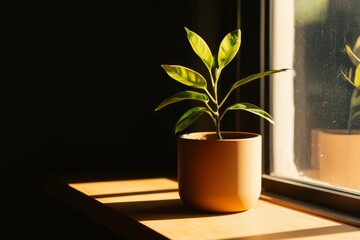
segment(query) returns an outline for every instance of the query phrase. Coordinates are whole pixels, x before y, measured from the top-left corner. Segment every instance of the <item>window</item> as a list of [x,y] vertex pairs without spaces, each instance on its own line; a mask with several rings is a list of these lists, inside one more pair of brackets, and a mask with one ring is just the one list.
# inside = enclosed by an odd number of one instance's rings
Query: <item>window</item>
[[360,0],[275,0],[269,2],[269,33],[270,51],[269,68],[281,68],[286,67],[294,69],[283,74],[274,75],[270,84],[270,109],[276,124],[270,127],[270,144],[268,154],[271,159],[264,178],[265,188],[300,199],[313,202],[334,209],[360,216],[360,97],[359,82],[354,81],[355,77],[360,75],[360,66],[356,76],[356,69],[359,63],[360,51],[360,16],[358,11],[360,7]]

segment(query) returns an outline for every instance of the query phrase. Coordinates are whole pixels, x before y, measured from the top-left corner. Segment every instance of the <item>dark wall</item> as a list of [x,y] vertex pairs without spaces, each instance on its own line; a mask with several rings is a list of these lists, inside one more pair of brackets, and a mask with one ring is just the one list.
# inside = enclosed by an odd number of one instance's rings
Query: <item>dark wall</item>
[[128,173],[130,168],[136,168],[140,171],[149,168],[162,168],[174,170],[176,163],[175,138],[173,134],[173,125],[179,116],[175,109],[154,112],[155,107],[165,98],[179,89],[179,85],[167,77],[159,64],[175,62],[187,64],[190,60],[184,26],[192,27],[193,2],[189,1],[149,0],[132,1],[112,0],[26,0],[22,1],[1,1],[0,6],[0,129],[1,149],[0,153],[1,199],[8,199],[7,211],[0,216],[1,226],[0,238],[24,231],[32,224],[44,205],[37,197],[40,191],[43,177],[52,173],[90,173],[94,171],[112,171],[120,176]]
[[172,132],[175,110],[165,113],[155,113],[154,109],[159,102],[178,88],[178,85],[168,80],[159,65],[173,59],[186,62],[189,57],[180,48],[186,44],[183,26],[191,26],[192,4],[188,1],[173,2],[164,0],[150,1],[57,1],[22,1],[9,4],[1,9],[0,57],[2,61],[1,67],[0,130],[3,147],[1,163],[7,169],[18,171],[63,170],[67,171],[94,168],[120,167],[138,163],[167,164],[173,161],[173,147],[171,143],[174,139]]

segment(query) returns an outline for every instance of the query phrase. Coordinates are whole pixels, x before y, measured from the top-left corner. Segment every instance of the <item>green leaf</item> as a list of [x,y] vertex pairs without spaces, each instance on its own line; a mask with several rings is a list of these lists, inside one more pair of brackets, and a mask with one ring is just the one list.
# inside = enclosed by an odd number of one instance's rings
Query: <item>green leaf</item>
[[246,77],[242,79],[237,81],[231,88],[230,91],[232,91],[237,88],[247,83],[260,78],[273,74],[285,71],[290,69],[279,69],[277,70],[271,70],[254,74]]
[[241,42],[241,33],[240,29],[238,29],[227,34],[222,41],[219,48],[218,59],[218,64],[220,69],[224,68],[229,62],[231,62],[236,55],[239,50]]
[[177,122],[175,126],[175,134],[176,134],[181,131],[188,127],[197,119],[204,113],[206,112],[211,115],[211,114],[207,109],[206,107],[194,107],[184,113],[181,117]]
[[357,56],[355,54],[349,45],[346,45],[345,48],[346,52],[348,55],[353,64],[356,66],[360,64],[360,58]]
[[161,102],[157,108],[154,110],[156,111],[161,109],[164,108],[164,107],[177,102],[185,100],[198,100],[207,103],[209,100],[208,96],[206,94],[200,93],[193,91],[184,91],[175,94]]
[[185,28],[187,35],[188,40],[193,50],[201,59],[209,70],[210,71],[211,70],[214,63],[213,56],[210,49],[207,44],[199,35],[185,27]]
[[290,70],[286,68],[282,69],[274,70],[271,70],[254,74],[246,77],[237,81],[230,89],[227,94],[224,98],[221,104],[222,105],[226,100],[232,91],[241,86],[252,81],[269,75],[285,71]]
[[360,64],[358,65],[357,66],[355,71],[354,84],[356,88],[360,88]]
[[205,89],[207,87],[207,83],[204,77],[200,74],[192,69],[177,65],[168,65],[164,64],[160,66],[167,72],[167,73],[170,77],[183,84],[192,87],[201,89]]
[[351,126],[353,121],[360,116],[360,108],[359,110],[360,104],[360,89],[355,87],[352,93],[350,104],[350,112],[348,124],[348,128],[351,132]]
[[354,45],[353,49],[353,53],[360,58],[360,37],[359,35]]
[[354,88],[351,99],[351,108],[359,107],[360,105],[360,89]]
[[355,87],[355,85],[350,78],[351,78],[351,70],[350,68],[349,76],[347,76],[341,69],[340,71],[345,79],[346,80],[353,86]]
[[265,119],[272,123],[274,123],[271,115],[262,109],[255,105],[250,103],[237,103],[228,107],[225,111],[223,115],[224,115],[226,111],[231,110],[244,110],[252,113],[264,118]]
[[359,117],[360,117],[360,111],[355,113],[352,115],[350,122],[351,121],[352,122]]

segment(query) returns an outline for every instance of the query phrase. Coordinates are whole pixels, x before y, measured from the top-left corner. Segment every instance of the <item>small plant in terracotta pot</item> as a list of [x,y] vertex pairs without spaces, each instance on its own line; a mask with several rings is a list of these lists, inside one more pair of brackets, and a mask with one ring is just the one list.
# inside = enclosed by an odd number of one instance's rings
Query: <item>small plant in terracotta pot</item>
[[175,124],[175,135],[188,127],[204,114],[209,116],[214,124],[214,132],[198,132],[179,135],[178,140],[178,170],[179,192],[182,201],[189,206],[206,211],[225,212],[244,211],[251,207],[259,197],[261,189],[261,135],[254,133],[230,131],[226,132],[221,131],[221,122],[227,112],[235,110],[244,110],[257,115],[273,123],[271,115],[254,104],[244,102],[231,104],[225,107],[225,103],[234,90],[254,80],[273,74],[289,70],[285,69],[271,70],[250,75],[235,82],[221,100],[219,97],[218,88],[222,71],[234,58],[240,49],[241,39],[241,33],[240,29],[228,33],[221,42],[217,54],[213,55],[206,42],[196,33],[185,27],[187,38],[193,50],[202,61],[208,70],[208,79],[203,76],[198,72],[185,66],[164,64],[160,65],[171,78],[189,87],[191,89],[174,94],[160,103],[155,110],[160,110],[167,106],[185,100],[197,101],[203,105],[193,107],[184,113]]
[[349,45],[345,45],[345,50],[349,58],[355,67],[355,73],[353,73],[353,68],[346,72],[339,70],[344,78],[353,88],[352,95],[350,99],[347,125],[347,129],[312,129],[312,160],[315,170],[319,172],[317,175],[319,180],[336,186],[341,187],[360,190],[360,179],[352,176],[357,176],[360,169],[360,153],[359,149],[360,137],[360,130],[355,128],[355,122],[360,116],[360,37],[358,37],[353,49]]

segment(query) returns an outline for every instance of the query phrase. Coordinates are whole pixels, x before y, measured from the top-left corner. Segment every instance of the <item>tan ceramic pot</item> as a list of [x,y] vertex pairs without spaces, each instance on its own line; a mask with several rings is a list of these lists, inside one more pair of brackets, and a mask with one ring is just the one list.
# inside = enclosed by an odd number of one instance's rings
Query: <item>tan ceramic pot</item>
[[348,134],[346,130],[328,130],[314,129],[312,132],[312,161],[314,169],[318,172],[318,177],[320,181],[323,181],[336,186],[360,190],[360,180],[359,176],[360,168],[360,131],[354,130],[352,134]]
[[217,140],[215,132],[200,132],[196,133],[184,134],[178,137],[178,171],[179,193],[180,197],[184,204],[199,210],[214,212],[236,212],[248,210],[256,203],[260,195],[261,191],[262,158],[261,154],[262,150],[262,140],[261,135],[244,132],[222,132],[223,140]]

